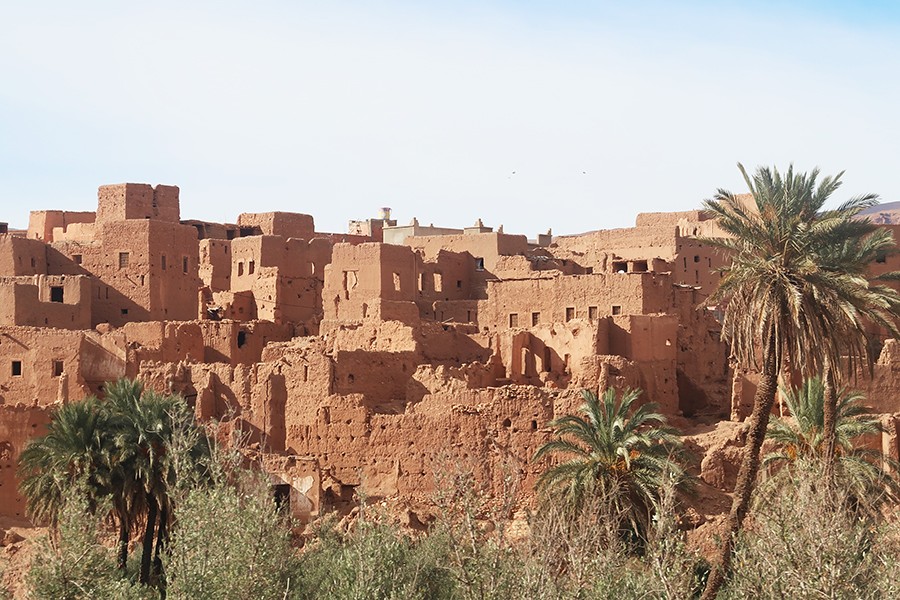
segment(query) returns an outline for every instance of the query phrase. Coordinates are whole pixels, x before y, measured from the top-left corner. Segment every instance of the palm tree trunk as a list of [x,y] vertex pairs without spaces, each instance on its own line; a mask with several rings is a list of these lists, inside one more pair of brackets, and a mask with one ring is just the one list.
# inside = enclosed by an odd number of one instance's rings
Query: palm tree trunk
[[118,554],[117,565],[119,570],[125,570],[127,565],[128,548],[130,536],[130,533],[127,521],[124,517],[120,517],[120,521],[118,545]]
[[835,390],[834,372],[830,361],[827,357],[824,363],[823,400],[823,466],[825,483],[831,488],[834,481],[834,469],[836,449],[836,434],[837,402]]
[[726,521],[728,528],[725,539],[720,547],[718,559],[714,564],[702,596],[700,600],[711,600],[715,598],[724,582],[729,570],[735,542],[749,508],[751,496],[760,465],[760,454],[776,394],[779,369],[775,336],[770,334],[760,381],[755,394],[753,410],[748,422],[749,428],[743,456],[736,483],[731,511]]
[[162,566],[161,555],[168,540],[168,531],[167,527],[168,513],[168,508],[164,502],[159,514],[159,525],[157,535],[156,544],[153,562],[153,572],[157,577],[161,575],[162,571]]
[[146,527],[143,538],[143,547],[139,579],[141,584],[148,584],[150,579],[150,570],[153,550],[155,526],[157,518],[158,506],[156,499],[153,495],[148,493],[147,495],[148,511]]

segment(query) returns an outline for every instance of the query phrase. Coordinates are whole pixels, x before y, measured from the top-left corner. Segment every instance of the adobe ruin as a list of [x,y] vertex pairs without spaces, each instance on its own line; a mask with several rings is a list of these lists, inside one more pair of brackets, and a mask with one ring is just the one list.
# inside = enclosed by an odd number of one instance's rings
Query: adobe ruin
[[[635,227],[556,237],[545,233],[532,240],[478,223],[463,229],[398,225],[384,208],[380,218],[350,222],[348,233],[318,233],[311,215],[279,212],[240,214],[234,224],[181,220],[178,187],[129,184],[100,186],[95,212],[34,211],[26,233],[0,232],[0,491],[0,514],[25,516],[15,480],[15,461],[27,439],[42,432],[53,406],[101,392],[104,381],[137,376],[154,390],[182,393],[201,420],[215,419],[247,436],[296,516],[306,518],[350,498],[359,485],[372,497],[423,501],[434,491],[434,472],[449,460],[464,464],[488,489],[499,492],[509,468],[519,473],[523,502],[544,465],[531,462],[535,450],[548,439],[547,422],[578,407],[581,388],[636,387],[680,423],[744,418],[754,376],[733,370],[714,311],[696,308],[715,287],[723,257],[701,239],[718,233],[704,211],[638,214]],[[891,426],[881,442],[886,453],[897,456],[896,368],[900,361],[896,341],[886,342],[873,378],[863,383],[870,402]],[[900,258],[891,256],[878,268],[898,269]]]

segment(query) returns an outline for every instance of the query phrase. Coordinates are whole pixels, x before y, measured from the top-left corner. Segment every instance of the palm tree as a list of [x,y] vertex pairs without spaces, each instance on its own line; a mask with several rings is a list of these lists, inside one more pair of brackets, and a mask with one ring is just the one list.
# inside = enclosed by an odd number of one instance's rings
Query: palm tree
[[111,513],[119,523],[118,562],[120,568],[125,569],[132,528],[141,522],[145,523],[140,579],[142,583],[149,583],[151,562],[156,565],[157,575],[161,565],[160,555],[168,538],[168,526],[172,513],[170,490],[175,484],[176,470],[170,458],[170,450],[176,434],[191,442],[186,450],[187,468],[202,468],[210,454],[208,439],[195,423],[192,414],[180,396],[164,396],[145,390],[140,382],[126,379],[106,383],[106,398],[101,401],[94,397],[62,406],[54,413],[46,435],[32,440],[20,455],[21,490],[27,499],[29,511],[36,519],[55,523],[57,514],[76,484],[82,484],[88,492],[89,506],[95,509],[108,499]]
[[[854,445],[855,441],[866,436],[881,435],[883,428],[879,420],[866,413],[862,394],[842,389],[837,392],[836,413],[836,471],[841,480],[847,487],[851,498],[858,504],[874,509],[888,496],[897,497],[900,492],[900,483],[881,467],[885,459],[880,451]],[[813,377],[805,380],[800,388],[781,389],[782,395],[793,419],[775,418],[769,426],[766,437],[780,444],[778,450],[767,455],[763,462],[764,466],[792,465],[799,461],[819,461],[823,458],[827,444],[824,429],[825,405],[825,384],[821,378]]]
[[[827,199],[839,188],[841,174],[818,181],[818,169],[807,174],[760,167],[752,178],[738,165],[755,202],[750,208],[731,192],[720,189],[714,199],[704,203],[727,237],[705,240],[729,253],[733,263],[723,268],[718,288],[705,304],[724,307],[722,335],[741,365],[761,368],[743,456],[736,483],[732,507],[726,522],[728,530],[702,598],[714,598],[723,584],[730,562],[735,538],[747,513],[760,462],[760,453],[776,393],[778,375],[786,364],[802,371],[825,371],[827,385],[833,386],[833,366],[845,365],[852,372],[860,361],[872,364],[868,332],[873,324],[893,329],[900,305],[900,296],[888,287],[871,285],[864,275],[866,266],[892,243],[891,233],[857,217],[862,210],[875,204],[877,196],[870,194],[852,198],[833,210],[822,210]],[[833,403],[826,388],[824,427],[826,440],[833,439],[835,418],[829,405]]]
[[[119,451],[119,460],[128,479],[124,487],[130,491],[132,506],[141,507],[145,518],[145,529],[142,539],[142,553],[140,573],[140,581],[147,584],[150,580],[151,563],[160,564],[158,553],[163,548],[170,512],[169,488],[173,481],[174,474],[168,459],[173,434],[179,422],[192,417],[182,399],[176,396],[164,396],[151,391],[144,391],[139,382],[121,380],[109,387],[107,398],[109,409],[119,421],[115,437],[115,445]],[[156,545],[157,560],[153,562],[155,541]]]
[[55,411],[44,436],[33,438],[23,450],[19,458],[20,489],[26,499],[28,511],[34,519],[55,525],[58,514],[66,499],[66,495],[76,483],[83,482],[88,496],[88,506],[94,511],[103,498],[110,495],[113,487],[113,471],[114,453],[109,435],[110,427],[108,416],[101,411],[97,399],[92,396],[82,401],[63,405]]
[[543,445],[536,453],[533,461],[550,454],[564,454],[572,457],[547,469],[538,480],[537,489],[545,495],[560,494],[566,505],[577,508],[594,495],[610,502],[614,514],[623,515],[631,531],[644,540],[652,517],[658,505],[661,489],[670,482],[681,487],[687,479],[683,468],[672,458],[680,452],[681,445],[673,429],[665,427],[666,418],[655,411],[656,406],[651,403],[632,410],[641,390],[625,390],[618,400],[615,388],[605,390],[600,400],[591,390],[583,390],[584,405],[580,408],[585,417],[566,415],[551,422],[556,438]]

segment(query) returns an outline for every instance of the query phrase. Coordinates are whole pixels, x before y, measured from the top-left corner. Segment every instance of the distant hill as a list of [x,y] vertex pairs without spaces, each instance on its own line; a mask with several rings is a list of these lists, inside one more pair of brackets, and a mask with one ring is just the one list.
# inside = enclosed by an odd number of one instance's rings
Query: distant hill
[[900,224],[900,202],[889,202],[880,204],[873,207],[862,212],[861,215],[870,217],[873,222],[881,224]]

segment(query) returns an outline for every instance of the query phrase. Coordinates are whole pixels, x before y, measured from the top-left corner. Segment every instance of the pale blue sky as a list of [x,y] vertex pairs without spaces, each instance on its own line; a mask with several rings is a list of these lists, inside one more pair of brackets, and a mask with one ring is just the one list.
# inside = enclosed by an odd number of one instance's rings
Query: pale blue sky
[[287,210],[314,214],[319,230],[345,231],[347,219],[374,216],[379,206],[392,206],[397,219],[462,227],[477,219],[531,236],[551,226],[556,234],[631,225],[637,212],[691,209],[720,187],[744,190],[734,163],[818,166],[826,173],[847,170],[842,196],[874,190],[887,201],[900,200],[897,160],[900,155],[900,10],[897,2],[453,2],[90,2],[0,2],[0,220],[24,228],[31,209],[93,210],[98,184],[129,181],[180,185],[183,217],[232,222],[243,211]]

